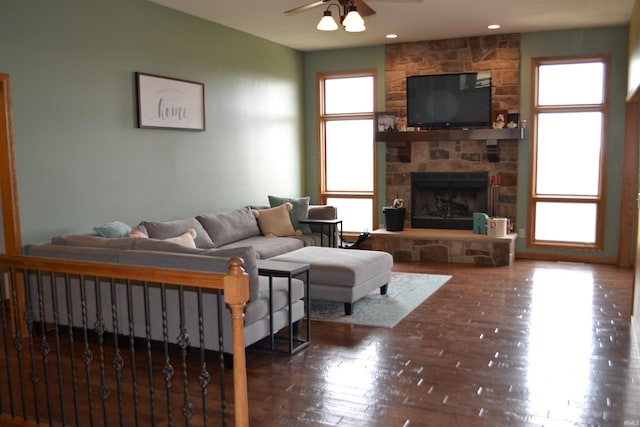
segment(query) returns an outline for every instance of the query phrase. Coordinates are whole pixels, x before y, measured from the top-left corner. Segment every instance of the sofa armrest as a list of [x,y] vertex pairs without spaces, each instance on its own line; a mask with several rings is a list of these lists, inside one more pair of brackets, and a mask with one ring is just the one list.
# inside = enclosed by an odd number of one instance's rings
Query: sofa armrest
[[333,206],[329,205],[310,205],[308,211],[308,219],[337,219],[337,208]]
[[[321,220],[329,220],[338,219],[337,214],[337,207],[330,205],[310,205],[308,212],[308,219]],[[320,224],[310,224],[310,227],[313,233],[320,233],[322,229]],[[336,229],[336,236],[334,236],[334,241],[339,243],[339,237]],[[322,236],[321,239],[325,239]]]

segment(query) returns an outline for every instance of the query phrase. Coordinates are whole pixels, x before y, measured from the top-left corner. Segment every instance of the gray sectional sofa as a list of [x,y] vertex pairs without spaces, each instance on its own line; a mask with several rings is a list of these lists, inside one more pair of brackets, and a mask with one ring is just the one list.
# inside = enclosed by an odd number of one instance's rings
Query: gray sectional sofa
[[[269,258],[307,246],[319,246],[329,239],[312,228],[304,231],[294,229],[293,235],[281,236],[265,230],[273,225],[266,221],[276,208],[244,208],[222,213],[212,213],[171,221],[142,221],[125,237],[103,237],[97,234],[54,236],[50,242],[29,245],[24,248],[25,255],[42,257],[227,273],[229,259],[240,256],[244,261],[244,267],[249,276],[250,300],[246,307],[244,336],[246,347],[270,335],[269,303],[273,311],[273,330],[277,331],[289,325],[289,312],[287,278],[273,278],[273,298],[269,300],[269,278],[258,275],[256,260]],[[204,294],[204,322],[207,327],[203,344],[206,349],[219,350],[217,331],[218,319],[216,294]],[[186,322],[191,345],[199,347],[196,292],[186,291],[185,296],[185,312],[191,316]],[[293,279],[291,291],[291,322],[295,323],[304,317],[304,288],[301,280]],[[177,289],[168,289],[166,295],[169,319],[173,319],[168,333],[170,342],[177,342],[179,313]],[[333,219],[337,217],[336,209],[331,206],[310,205],[303,214],[310,219]],[[107,284],[101,284],[101,309],[107,330],[112,331],[112,308]],[[98,309],[95,300],[96,287],[93,283],[85,286],[88,304],[88,325],[94,325]],[[126,300],[126,289],[117,286],[118,322],[124,325],[129,321]],[[224,333],[224,352],[232,353],[232,341],[230,311],[225,308],[222,314]],[[81,326],[79,282],[72,288],[71,309],[74,326]],[[151,316],[151,338],[162,341],[162,314],[156,310]],[[44,283],[45,316],[47,321],[52,321],[52,286]],[[144,313],[137,312],[133,315],[135,336],[145,337]],[[66,290],[64,286],[56,286],[59,313],[66,313]],[[32,277],[28,284],[32,303],[37,304],[38,281]],[[150,294],[151,306],[160,307],[160,288],[153,287]],[[137,310],[144,311],[140,290],[133,292],[133,305]],[[65,324],[66,315],[58,315],[61,324]],[[261,222],[255,211],[262,214],[265,220]],[[291,218],[291,224],[296,223],[296,218]]]

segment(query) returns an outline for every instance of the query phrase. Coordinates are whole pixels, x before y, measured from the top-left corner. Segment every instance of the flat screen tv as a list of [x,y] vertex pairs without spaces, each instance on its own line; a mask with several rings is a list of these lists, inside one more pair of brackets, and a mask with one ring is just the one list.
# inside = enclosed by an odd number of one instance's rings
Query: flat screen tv
[[491,114],[491,72],[472,72],[466,73],[409,76],[406,81],[407,105],[407,117],[408,125],[422,129],[471,128],[490,127],[492,119]]

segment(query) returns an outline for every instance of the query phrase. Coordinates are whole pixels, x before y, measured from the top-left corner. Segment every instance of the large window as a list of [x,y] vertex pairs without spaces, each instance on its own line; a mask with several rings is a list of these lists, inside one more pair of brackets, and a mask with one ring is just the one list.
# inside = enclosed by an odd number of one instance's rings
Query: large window
[[375,71],[366,72],[318,74],[319,99],[319,145],[320,161],[319,176],[321,202],[336,206],[345,232],[359,232],[372,229],[375,219],[374,213],[375,175],[375,150],[373,130],[375,98]]
[[607,121],[607,90],[608,58],[603,56],[594,57],[538,59],[533,60],[534,91],[532,111],[532,140],[531,187],[529,233],[529,245],[533,247],[602,250],[602,238],[604,219],[604,171],[605,133]]

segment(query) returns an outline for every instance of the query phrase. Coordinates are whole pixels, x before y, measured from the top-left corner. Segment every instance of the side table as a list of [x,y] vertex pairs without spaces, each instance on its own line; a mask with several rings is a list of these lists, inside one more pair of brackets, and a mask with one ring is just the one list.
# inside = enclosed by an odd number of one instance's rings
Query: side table
[[[256,261],[258,269],[258,275],[269,277],[269,292],[270,340],[270,350],[273,352],[281,352],[276,349],[275,342],[276,338],[281,338],[275,336],[273,328],[273,308],[272,304],[273,298],[273,277],[284,277],[288,279],[288,338],[288,352],[285,354],[294,354],[306,347],[310,344],[310,314],[309,281],[309,273],[310,265],[306,264],[289,262],[264,260],[258,259]],[[300,275],[304,275],[305,293],[304,298],[305,302],[306,336],[303,338],[294,338],[294,326],[292,322],[292,302],[291,295],[292,279]]]
[[[342,247],[343,235],[342,224],[342,220],[338,219],[304,219],[299,221],[299,223],[308,224],[319,224],[320,228],[320,233],[324,235],[324,227],[327,226],[327,233],[329,237],[328,242],[328,247]],[[340,239],[340,245],[337,244],[337,235]],[[321,242],[321,246],[324,246],[322,240]]]

